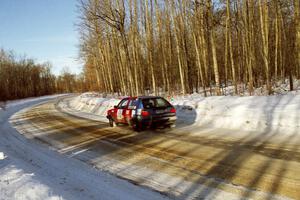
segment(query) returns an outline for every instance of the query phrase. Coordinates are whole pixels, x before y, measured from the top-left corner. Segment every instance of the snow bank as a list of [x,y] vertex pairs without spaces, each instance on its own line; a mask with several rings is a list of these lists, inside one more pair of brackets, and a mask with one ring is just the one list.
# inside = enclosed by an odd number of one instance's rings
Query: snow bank
[[[230,96],[208,97],[205,98],[198,94],[193,94],[188,96],[168,97],[167,99],[177,108],[178,123],[182,126],[204,126],[214,128],[220,128],[246,130],[273,131],[284,131],[286,133],[292,133],[299,130],[300,118],[300,95],[291,94],[274,96],[261,96],[239,97]],[[114,105],[117,105],[121,98],[88,95],[86,93],[69,100],[68,107],[74,110],[85,113],[90,113],[104,118],[107,110],[113,108]]]
[[76,97],[69,102],[69,106],[74,109],[80,111],[102,116],[105,117],[106,115],[107,110],[113,108],[113,106],[118,104],[121,99],[121,98],[108,97],[104,97],[100,95],[94,96],[95,95],[90,95],[90,93],[85,93],[81,95]]
[[207,126],[219,128],[246,130],[271,131],[284,131],[287,133],[292,133],[299,130],[300,118],[300,95],[287,94],[289,95],[269,96],[236,97],[229,96],[215,97],[209,97],[205,98],[198,95],[192,95],[185,97],[178,97],[171,101],[177,107],[179,118],[188,119],[191,112],[195,111],[196,113],[195,126]]
[[46,100],[46,99],[59,97],[67,95],[68,94],[57,94],[55,95],[48,95],[37,97],[31,97],[23,99],[11,100],[10,100],[6,102],[0,102],[0,110],[3,109],[1,110],[8,108],[18,106],[32,102],[42,100]]
[[[296,94],[300,94],[300,80],[294,79],[293,82],[293,91],[290,91],[290,84],[289,79],[285,79],[284,81],[277,81],[276,83],[272,83],[272,90],[274,95]],[[223,84],[221,87],[221,94],[225,96],[235,96],[235,90],[234,86],[229,83],[230,85],[225,87]],[[254,88],[254,90],[252,93],[253,96],[268,96],[268,89],[267,91],[266,85],[260,87]],[[239,93],[239,96],[251,96],[249,92],[247,84],[242,83],[237,85]],[[207,95],[210,96],[216,96],[216,93],[213,91],[217,88],[214,87],[210,88],[206,88]],[[204,92],[203,88],[199,88],[197,92],[203,94]]]

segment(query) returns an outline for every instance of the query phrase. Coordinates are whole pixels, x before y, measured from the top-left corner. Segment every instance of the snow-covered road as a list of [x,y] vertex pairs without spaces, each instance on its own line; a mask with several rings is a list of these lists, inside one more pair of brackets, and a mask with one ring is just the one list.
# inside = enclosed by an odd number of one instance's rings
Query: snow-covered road
[[142,199],[168,199],[165,196],[145,188],[137,186],[107,173],[96,169],[78,160],[51,150],[51,147],[43,145],[35,140],[29,139],[18,133],[9,123],[9,119],[13,114],[22,109],[55,98],[55,95],[46,97],[13,102],[8,104],[6,110],[0,110],[0,200],[21,199],[27,199],[32,200],[39,199],[43,200],[48,199],[76,199],[80,200],[85,199]]
[[[145,131],[141,133],[136,133],[125,127],[110,128],[106,123],[95,121],[95,118],[88,119],[88,114],[75,113],[57,106],[57,100],[23,110],[12,117],[11,122],[28,140],[12,131],[13,138],[8,134],[4,134],[9,142],[14,138],[13,142],[23,147],[15,153],[22,158],[27,158],[30,166],[45,166],[46,170],[31,171],[33,180],[43,180],[43,173],[48,174],[47,178],[40,183],[54,196],[74,199],[70,194],[78,198],[99,198],[103,192],[110,199],[148,199],[167,198],[157,193],[152,192],[151,189],[164,194],[173,199],[238,199],[242,198],[267,199],[297,199],[300,195],[300,151],[299,146],[300,142],[298,133],[284,135],[273,132],[240,132],[231,130],[219,129],[206,130],[198,127],[192,128],[188,126],[173,130],[167,130]],[[105,171],[126,180],[113,179],[110,175],[99,171]],[[143,187],[133,186],[125,180]],[[11,129],[8,123],[4,122],[6,128]],[[110,192],[117,196],[110,197]],[[57,194],[56,190],[63,194]],[[10,147],[12,153],[14,148]]]

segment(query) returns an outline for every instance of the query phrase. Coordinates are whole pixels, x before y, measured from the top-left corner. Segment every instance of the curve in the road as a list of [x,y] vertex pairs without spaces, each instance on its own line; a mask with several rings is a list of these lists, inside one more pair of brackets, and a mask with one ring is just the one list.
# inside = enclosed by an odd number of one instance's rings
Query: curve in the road
[[61,153],[88,163],[96,167],[141,185],[145,185],[159,191],[181,199],[194,198],[217,197],[221,190],[229,197],[258,198],[268,199],[279,198],[299,198],[300,194],[300,151],[298,143],[290,143],[291,140],[300,139],[297,134],[291,135],[279,143],[271,143],[272,133],[256,137],[248,135],[242,138],[227,137],[223,139],[217,135],[201,133],[197,134],[167,130],[159,131],[145,131],[141,133],[136,133],[125,127],[110,128],[106,123],[71,116],[57,110],[54,102],[42,104],[17,114],[10,120],[18,130],[28,138],[34,139],[47,144]]
[[9,104],[6,110],[0,110],[0,152],[4,152],[5,158],[0,161],[0,199],[10,200],[21,199],[70,199],[74,200],[89,199],[105,199],[109,200],[128,199],[146,199],[150,200],[155,199],[167,199],[167,197],[147,189],[136,186],[124,180],[116,178],[116,177],[92,168],[88,165],[75,159],[69,158],[54,151],[49,149],[49,146],[42,145],[31,138],[26,138],[19,134],[11,125],[17,123],[21,126],[25,126],[26,122],[24,118],[19,118],[19,114],[13,115],[20,110],[22,113],[31,111],[31,106],[37,104],[34,108],[45,105],[47,105],[43,103],[57,97],[50,96],[37,99],[23,100],[13,104]]

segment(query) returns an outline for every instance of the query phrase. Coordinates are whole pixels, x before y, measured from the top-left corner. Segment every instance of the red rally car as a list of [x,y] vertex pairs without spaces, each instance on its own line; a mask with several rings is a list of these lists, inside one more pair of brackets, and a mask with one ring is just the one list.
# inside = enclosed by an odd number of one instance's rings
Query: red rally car
[[160,126],[162,125],[171,127],[175,127],[176,117],[176,109],[168,101],[161,97],[155,96],[141,96],[137,97],[128,97],[121,100],[119,104],[112,109],[107,111],[107,118],[111,127],[115,126],[119,124],[127,124],[133,127],[133,129],[138,131],[151,126]]

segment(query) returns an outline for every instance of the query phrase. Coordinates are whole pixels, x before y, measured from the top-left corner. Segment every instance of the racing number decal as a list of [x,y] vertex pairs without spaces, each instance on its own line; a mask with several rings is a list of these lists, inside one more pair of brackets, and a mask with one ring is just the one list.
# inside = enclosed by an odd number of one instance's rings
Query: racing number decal
[[133,117],[136,113],[136,111],[134,110],[132,110],[131,117]]
[[123,119],[123,115],[122,112],[123,114],[123,109],[118,109],[117,114],[117,119]]

